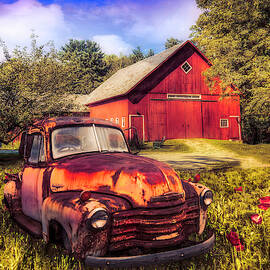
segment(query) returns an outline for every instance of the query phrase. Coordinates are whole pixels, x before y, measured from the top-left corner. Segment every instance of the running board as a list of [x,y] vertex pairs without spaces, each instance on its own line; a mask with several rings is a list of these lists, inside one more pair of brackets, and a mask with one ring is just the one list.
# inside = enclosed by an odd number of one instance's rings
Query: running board
[[42,227],[41,223],[25,215],[21,212],[20,212],[13,215],[14,220],[24,229],[26,230],[35,237],[38,238],[42,237]]

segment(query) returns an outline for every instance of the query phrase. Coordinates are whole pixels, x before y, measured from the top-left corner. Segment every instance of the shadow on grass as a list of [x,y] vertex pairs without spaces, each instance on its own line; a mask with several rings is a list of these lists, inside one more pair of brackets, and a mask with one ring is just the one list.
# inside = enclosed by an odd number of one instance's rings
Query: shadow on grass
[[169,160],[162,160],[165,162],[170,165],[175,169],[221,169],[237,167],[241,165],[240,161],[236,159],[230,158],[217,158],[202,156],[192,156],[194,157],[182,156],[181,161]]

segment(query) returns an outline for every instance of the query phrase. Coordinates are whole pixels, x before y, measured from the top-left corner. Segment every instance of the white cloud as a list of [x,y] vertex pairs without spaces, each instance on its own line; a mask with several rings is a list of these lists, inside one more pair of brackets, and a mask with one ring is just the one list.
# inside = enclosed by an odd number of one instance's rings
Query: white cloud
[[107,54],[114,54],[118,55],[122,54],[126,55],[130,53],[131,53],[132,47],[132,46],[124,41],[120,36],[114,35],[95,35],[94,37],[93,35],[93,40],[99,44],[103,52]]
[[39,42],[44,43],[50,40],[54,40],[56,44],[68,34],[69,30],[66,25],[63,12],[60,6],[55,4],[51,4],[45,6],[35,0],[19,0],[11,4],[0,4],[0,38],[5,41],[8,47],[13,47],[16,45],[28,45],[32,31],[39,36]]
[[173,37],[186,40],[190,36],[190,31],[189,29],[196,21],[201,12],[195,5],[193,1],[170,0],[166,2],[161,2],[157,5],[155,9],[151,10],[147,10],[143,12],[138,12],[138,15],[132,25],[128,31],[129,35],[132,35],[144,38],[144,39],[149,40],[153,39],[157,42],[162,42],[166,40],[166,38]]
[[112,29],[118,34],[130,40],[142,39],[146,42],[159,43],[165,42],[166,38],[173,37],[186,40],[190,36],[190,31],[189,29],[196,21],[201,12],[201,10],[197,8],[195,0],[155,0],[142,1],[124,0],[107,1],[106,4],[101,6],[90,5],[87,9],[84,5],[83,10],[79,8],[73,10],[81,20],[85,17],[85,21],[92,24],[93,26],[102,23],[103,26],[107,31],[106,35]]

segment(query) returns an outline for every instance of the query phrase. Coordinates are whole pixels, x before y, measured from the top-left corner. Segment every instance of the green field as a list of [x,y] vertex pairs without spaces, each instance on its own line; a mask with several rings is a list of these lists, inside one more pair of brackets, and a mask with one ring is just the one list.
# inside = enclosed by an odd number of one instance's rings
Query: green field
[[[208,228],[214,229],[216,233],[216,244],[214,248],[210,253],[178,263],[140,268],[141,269],[264,269],[270,269],[270,209],[265,211],[258,208],[259,198],[270,194],[270,168],[255,168],[246,170],[240,169],[226,169],[215,171],[205,171],[201,172],[201,183],[206,185],[214,191],[214,203],[210,206],[208,215],[209,219]],[[87,269],[83,264],[72,257],[66,255],[63,249],[53,244],[46,245],[42,239],[34,239],[18,227],[11,219],[8,213],[4,211],[2,203],[3,193],[3,186],[4,172],[15,172],[20,170],[21,162],[16,160],[13,162],[9,161],[4,165],[0,165],[0,177],[1,181],[0,188],[0,269]],[[227,240],[225,235],[233,229],[237,231],[245,247],[245,251],[237,252]],[[256,225],[251,222],[250,217],[252,213],[257,213],[261,215],[263,219],[262,224]],[[196,172],[187,171],[183,172],[178,171],[179,174],[182,179],[187,179],[195,174]],[[243,192],[239,193],[234,192],[234,187],[243,186]]]

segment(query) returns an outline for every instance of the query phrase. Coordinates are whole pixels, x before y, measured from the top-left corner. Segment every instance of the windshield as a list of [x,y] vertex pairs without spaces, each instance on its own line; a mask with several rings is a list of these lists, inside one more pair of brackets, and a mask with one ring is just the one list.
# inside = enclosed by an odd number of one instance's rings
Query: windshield
[[80,153],[101,151],[106,152],[128,152],[128,149],[125,140],[121,131],[115,128],[99,126],[93,126],[73,127],[66,127],[57,129],[52,132],[52,150],[53,158],[60,158],[66,156]]

